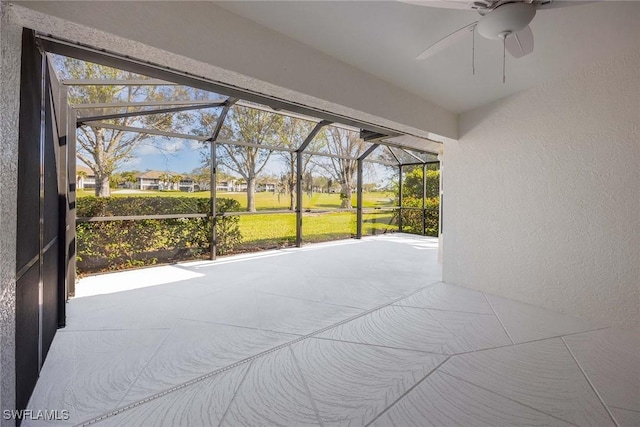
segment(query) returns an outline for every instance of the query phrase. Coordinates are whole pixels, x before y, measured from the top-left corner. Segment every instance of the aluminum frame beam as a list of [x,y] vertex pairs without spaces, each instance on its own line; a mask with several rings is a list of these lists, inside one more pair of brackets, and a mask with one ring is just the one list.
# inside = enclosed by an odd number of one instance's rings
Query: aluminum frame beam
[[359,156],[356,160],[363,161],[374,151],[381,145],[379,143],[375,143],[367,149],[363,154]]
[[303,152],[308,146],[323,127],[327,126],[332,124],[332,122],[325,120],[321,120],[323,121],[318,122],[314,128],[305,139],[301,145],[295,150],[298,152]]
[[[217,179],[217,164],[216,141],[214,139],[210,141],[210,195],[211,217],[211,240],[210,259],[215,261],[217,254],[217,232],[216,228],[217,222],[217,189],[216,185]],[[218,123],[224,121],[219,118]]]
[[[414,146],[410,146],[404,145],[383,139],[383,140],[377,142],[388,147],[395,147],[393,148],[412,150],[417,152],[424,153],[430,155],[437,156],[439,153],[426,150],[422,150]],[[420,137],[422,139],[440,144],[443,143],[435,141],[425,138]]]
[[399,205],[398,226],[399,232],[402,232],[403,230],[402,212],[403,208],[402,206],[403,204],[403,181],[402,176],[403,172],[402,169],[402,165],[398,165],[399,171],[399,188],[398,192],[399,198]]
[[295,214],[296,212],[294,210],[285,209],[281,210],[261,210],[253,212],[249,211],[230,212],[218,213],[218,217],[231,216],[249,216],[253,215],[276,214]]
[[66,300],[75,295],[77,252],[77,238],[76,227],[70,225],[74,223],[76,215],[77,185],[77,174],[76,165],[77,159],[76,155],[77,145],[77,132],[76,119],[77,111],[67,104],[66,129],[68,152],[67,156],[68,166],[68,185],[67,189],[68,195],[68,212],[67,223],[69,230],[67,234],[67,238],[69,251],[69,273],[66,291]]
[[137,127],[125,126],[111,124],[100,122],[95,122],[90,121],[86,122],[83,122],[82,125],[105,128],[110,129],[154,135],[167,137],[184,139],[200,141],[205,141],[209,139],[207,137],[192,135],[177,133],[163,131],[152,129],[141,128]]
[[76,223],[97,222],[122,221],[156,219],[171,219],[194,218],[203,218],[208,216],[208,214],[200,213],[186,213],[182,214],[163,214],[141,215],[118,216],[96,217],[76,217]]
[[222,110],[217,120],[216,125],[212,133],[211,137],[206,140],[210,142],[210,159],[211,163],[210,168],[210,189],[211,221],[211,246],[210,259],[215,261],[217,254],[217,233],[216,229],[217,221],[217,190],[216,186],[217,178],[217,153],[216,146],[218,137],[230,108],[239,100],[236,98],[228,98],[225,102]]
[[326,153],[313,151],[306,151],[302,154],[313,155],[315,155],[328,157],[335,158],[351,160],[357,160],[357,158],[356,157],[346,156],[342,156],[330,153]]
[[216,123],[216,125],[211,136],[206,140],[213,141],[217,141],[217,139],[221,130],[227,115],[231,107],[239,101],[239,99],[229,97],[223,104],[223,109],[220,114]]
[[120,80],[116,79],[64,79],[60,81],[62,85],[71,86],[105,86],[109,85],[116,86],[174,86],[178,84],[158,79],[132,79],[128,80],[124,79]]
[[185,111],[202,109],[220,107],[225,103],[220,101],[219,103],[213,103],[198,105],[191,105],[165,108],[150,110],[139,111],[101,115],[78,118],[77,122],[79,125],[87,121],[99,121],[123,118],[144,116],[156,114],[161,114]]
[[402,164],[396,155],[391,149],[389,145],[386,145],[387,150],[390,154],[391,152],[392,157],[396,160],[397,164],[395,165],[400,165]]
[[319,118],[311,116],[298,113],[291,112],[281,108],[274,108],[267,106],[259,104],[239,100],[236,105],[243,107],[256,109],[267,112],[295,118],[315,123],[322,121]]
[[120,108],[156,106],[169,106],[173,105],[177,106],[182,105],[193,105],[214,103],[217,102],[224,103],[227,98],[217,100],[213,99],[209,100],[198,100],[176,101],[153,101],[131,102],[115,102],[107,103],[81,104],[71,105],[72,108],[77,109],[88,109],[111,108]]
[[422,168],[423,176],[423,187],[422,208],[422,227],[423,235],[426,235],[426,197],[427,183],[426,179],[427,171],[427,167],[426,163],[424,163]]
[[377,159],[365,159],[367,160],[363,160],[366,162],[379,164],[387,166],[399,166],[395,163]]
[[419,162],[424,163],[423,159],[422,159],[416,155],[404,148],[401,148],[401,150],[410,156],[418,160]]
[[219,144],[233,145],[240,146],[265,149],[276,151],[282,151],[294,153],[298,149],[281,146],[276,146],[263,144],[259,144],[237,141],[230,141],[226,140],[216,139],[216,142]]

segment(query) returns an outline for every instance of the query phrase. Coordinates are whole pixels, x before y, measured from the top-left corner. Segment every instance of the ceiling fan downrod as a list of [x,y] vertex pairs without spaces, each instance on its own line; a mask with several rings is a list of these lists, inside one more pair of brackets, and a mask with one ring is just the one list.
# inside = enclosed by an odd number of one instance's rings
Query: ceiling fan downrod
[[472,39],[472,74],[475,75],[475,27],[472,31],[473,34]]
[[512,34],[511,31],[504,31],[499,34],[499,38],[501,38],[503,42],[503,68],[502,66],[503,74],[503,85],[506,81],[506,40],[508,36]]

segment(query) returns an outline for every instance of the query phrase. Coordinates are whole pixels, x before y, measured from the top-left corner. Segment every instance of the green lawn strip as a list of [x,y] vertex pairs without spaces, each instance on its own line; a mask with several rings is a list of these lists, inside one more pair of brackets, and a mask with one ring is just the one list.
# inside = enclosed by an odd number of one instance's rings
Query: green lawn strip
[[242,235],[242,243],[240,243],[239,248],[258,245],[280,244],[284,245],[290,242],[295,242],[296,231],[295,226],[296,217],[295,213],[289,213],[285,214],[268,214],[246,215],[240,216],[240,231]]
[[356,235],[356,216],[355,212],[330,212],[328,213],[322,213],[314,214],[312,213],[304,214],[302,224],[303,241],[311,243],[350,238]]
[[[242,243],[237,247],[240,251],[255,247],[274,247],[289,246],[294,243],[296,234],[295,225],[296,215],[292,214],[283,214],[245,215],[240,217],[240,229],[242,236]],[[329,212],[320,214],[308,213],[303,214],[303,242],[313,243],[353,237],[356,232],[356,212]],[[398,227],[391,212],[363,214],[363,235],[381,234],[391,231],[397,231]]]
[[363,235],[372,235],[383,234],[387,232],[397,232],[398,228],[397,219],[391,211],[380,211],[382,212],[368,213],[363,213]]

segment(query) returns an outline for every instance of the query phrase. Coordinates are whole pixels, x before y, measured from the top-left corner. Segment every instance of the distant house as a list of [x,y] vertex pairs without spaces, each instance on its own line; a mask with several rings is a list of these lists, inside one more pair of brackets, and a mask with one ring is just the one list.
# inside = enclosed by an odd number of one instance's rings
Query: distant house
[[258,183],[256,186],[256,191],[259,192],[275,192],[276,188],[276,184],[274,183]]
[[95,172],[91,169],[85,166],[77,165],[76,168],[76,189],[82,190],[87,189],[94,189],[96,184],[95,179]]
[[216,183],[216,191],[223,191],[230,192],[235,191],[235,181],[233,180],[227,180],[225,181],[221,181]]
[[200,181],[194,180],[194,184],[193,187],[194,191],[209,191],[210,189],[210,183],[205,181]]
[[189,176],[182,176],[182,178],[177,184],[177,189],[180,191],[190,192],[194,192],[196,189],[196,184],[193,178]]
[[136,175],[136,180],[135,188],[142,190],[161,190],[160,176],[165,174],[165,172],[154,171],[152,170]]
[[216,191],[233,192],[240,192],[247,191],[247,186],[246,182],[242,181],[237,181],[232,179],[228,179],[223,181],[218,181],[216,184]]
[[[216,187],[216,191],[237,192],[246,192],[248,187],[247,183],[244,181],[226,180],[217,182]],[[256,192],[276,192],[276,183],[256,183]]]
[[[141,190],[166,190],[193,192],[196,186],[194,178],[177,173],[168,171],[163,171],[149,170],[136,176],[136,183],[134,187]],[[172,177],[180,176],[182,178],[178,181],[174,181]]]

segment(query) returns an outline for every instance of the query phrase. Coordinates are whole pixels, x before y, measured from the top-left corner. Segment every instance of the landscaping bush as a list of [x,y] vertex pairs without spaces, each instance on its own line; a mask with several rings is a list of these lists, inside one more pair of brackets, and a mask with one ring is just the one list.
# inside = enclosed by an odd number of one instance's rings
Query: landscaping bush
[[[182,260],[203,258],[211,252],[211,213],[210,198],[178,197],[128,197],[108,198],[82,197],[77,200],[77,217],[95,217],[201,213],[210,216],[201,218],[156,219],[90,222],[79,222],[76,227],[77,235],[77,265],[80,273],[120,269]],[[238,216],[218,217],[216,225],[218,254],[230,252],[241,240]],[[239,202],[233,199],[219,198],[217,202],[217,212],[232,212],[241,210]]]
[[[438,198],[427,198],[425,201],[425,235],[438,237],[439,219],[439,202]],[[402,209],[402,218],[403,232],[418,234],[422,234],[423,228],[423,218],[422,209]],[[403,207],[422,207],[422,198],[406,197],[403,200]]]

